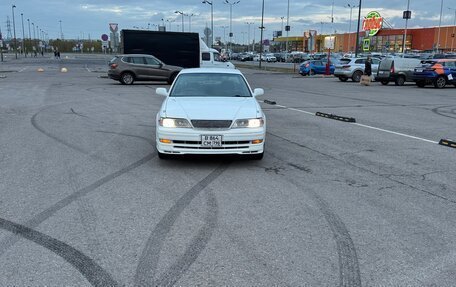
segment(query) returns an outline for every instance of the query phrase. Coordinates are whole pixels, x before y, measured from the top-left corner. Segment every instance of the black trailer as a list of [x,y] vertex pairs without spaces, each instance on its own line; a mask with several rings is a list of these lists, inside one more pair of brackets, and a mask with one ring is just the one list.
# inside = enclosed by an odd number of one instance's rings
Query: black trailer
[[178,66],[186,68],[194,68],[200,66],[200,41],[198,33],[170,32],[139,30],[121,30],[121,41],[120,45],[122,54],[149,54],[154,56],[162,61],[166,64]]

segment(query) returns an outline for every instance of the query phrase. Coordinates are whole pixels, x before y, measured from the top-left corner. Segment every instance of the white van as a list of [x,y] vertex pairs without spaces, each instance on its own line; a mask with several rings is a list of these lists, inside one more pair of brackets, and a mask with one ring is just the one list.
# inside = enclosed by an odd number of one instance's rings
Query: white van
[[229,68],[233,69],[236,67],[230,62],[226,61],[226,62],[222,61],[222,58],[220,54],[216,49],[210,48],[200,39],[200,49],[201,53],[200,60],[200,67],[203,68]]
[[421,60],[413,58],[403,58],[396,57],[392,58],[386,58],[381,61],[378,70],[375,80],[380,81],[383,85],[387,85],[390,82],[394,82],[398,86],[402,86],[406,82],[413,82],[413,77],[414,69],[421,64]]

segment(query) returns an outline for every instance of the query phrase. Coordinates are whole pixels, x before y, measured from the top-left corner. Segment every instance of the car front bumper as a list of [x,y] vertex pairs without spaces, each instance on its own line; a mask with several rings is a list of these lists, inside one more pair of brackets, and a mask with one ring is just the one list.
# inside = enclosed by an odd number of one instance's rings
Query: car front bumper
[[[156,147],[159,153],[174,154],[258,154],[264,152],[265,131],[265,127],[259,128],[251,128],[220,130],[206,130],[187,128],[166,128],[158,126],[156,130]],[[222,146],[218,147],[206,147],[201,145],[201,137],[204,135],[222,135]],[[164,143],[159,140],[171,140],[171,143]],[[253,140],[261,140],[261,143],[252,143]]]

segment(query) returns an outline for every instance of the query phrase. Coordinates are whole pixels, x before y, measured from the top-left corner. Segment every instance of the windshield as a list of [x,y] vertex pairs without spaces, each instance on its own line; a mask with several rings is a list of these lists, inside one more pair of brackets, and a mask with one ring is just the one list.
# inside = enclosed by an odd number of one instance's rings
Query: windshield
[[178,76],[170,93],[170,97],[253,97],[246,82],[242,76],[237,74],[213,73],[196,73],[194,74],[183,74]]

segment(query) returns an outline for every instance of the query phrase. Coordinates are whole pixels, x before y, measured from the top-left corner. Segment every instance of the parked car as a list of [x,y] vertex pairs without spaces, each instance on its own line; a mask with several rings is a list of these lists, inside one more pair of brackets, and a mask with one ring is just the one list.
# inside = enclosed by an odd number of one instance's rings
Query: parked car
[[[335,65],[334,75],[339,78],[339,80],[344,82],[351,78],[355,82],[359,82],[363,73],[364,75],[365,62],[367,58],[343,58],[339,60],[339,64]],[[372,58],[372,74],[374,75],[377,73],[380,60],[376,58]]]
[[119,81],[123,84],[130,85],[137,81],[165,81],[171,84],[174,79],[183,68],[182,67],[167,65],[151,55],[139,54],[127,54],[123,55],[119,55],[114,57],[109,63],[108,77],[114,80]]
[[377,74],[375,78],[376,81],[380,81],[383,85],[387,85],[390,82],[394,82],[398,86],[403,86],[405,82],[414,82],[413,76],[414,70],[421,62],[421,60],[412,58],[384,58],[380,63]]
[[252,91],[244,75],[238,69],[194,68],[181,71],[168,92],[165,88],[157,88],[155,93],[166,97],[156,117],[156,146],[159,158],[163,159],[172,155],[195,154],[239,154],[259,159],[263,159],[266,128],[266,118],[256,98],[265,92],[259,88]]
[[434,60],[429,60],[423,61],[422,65],[415,68],[413,78],[415,82],[418,87],[423,87],[427,85],[432,84],[437,88],[444,88],[448,84],[452,84],[456,87],[456,59],[436,59]]
[[239,55],[238,59],[241,61],[253,61],[253,54],[245,53],[243,53]]
[[[326,72],[326,67],[327,61],[317,60],[310,60],[304,62],[300,64],[299,70],[299,74],[303,76],[319,74],[325,74]],[[330,74],[334,74],[335,67],[331,62],[330,67]]]
[[277,62],[277,58],[275,57],[273,53],[269,53],[265,54],[266,61],[269,62]]

